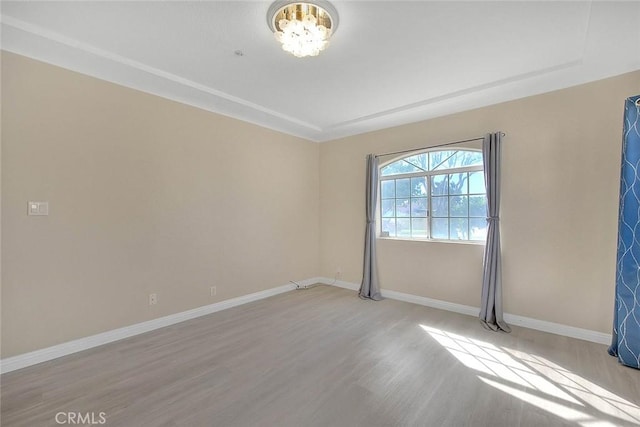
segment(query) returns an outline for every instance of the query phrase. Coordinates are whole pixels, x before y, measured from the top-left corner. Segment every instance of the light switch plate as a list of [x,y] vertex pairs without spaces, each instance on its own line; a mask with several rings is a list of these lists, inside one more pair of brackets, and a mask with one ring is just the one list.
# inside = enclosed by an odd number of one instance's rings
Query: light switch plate
[[28,215],[31,216],[35,215],[37,216],[41,216],[48,215],[49,211],[48,202],[41,202],[29,201],[28,204]]

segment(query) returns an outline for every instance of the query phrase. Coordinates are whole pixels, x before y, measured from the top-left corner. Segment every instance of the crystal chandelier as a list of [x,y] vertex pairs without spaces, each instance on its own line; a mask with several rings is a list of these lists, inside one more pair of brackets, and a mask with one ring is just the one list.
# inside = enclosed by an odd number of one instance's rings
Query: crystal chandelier
[[331,35],[335,32],[338,22],[337,12],[329,2],[313,0],[309,2],[301,2],[279,1],[271,5],[267,14],[268,23],[276,38],[282,45],[282,49],[293,54],[297,57],[316,56],[328,46]]

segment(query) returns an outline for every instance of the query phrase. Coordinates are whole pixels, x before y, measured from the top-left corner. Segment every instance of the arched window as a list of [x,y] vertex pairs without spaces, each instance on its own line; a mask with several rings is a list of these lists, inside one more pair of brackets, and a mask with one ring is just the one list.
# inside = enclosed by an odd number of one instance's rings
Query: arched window
[[380,166],[380,236],[421,240],[484,241],[486,237],[487,225],[487,206],[483,167],[482,151],[466,149],[421,151]]

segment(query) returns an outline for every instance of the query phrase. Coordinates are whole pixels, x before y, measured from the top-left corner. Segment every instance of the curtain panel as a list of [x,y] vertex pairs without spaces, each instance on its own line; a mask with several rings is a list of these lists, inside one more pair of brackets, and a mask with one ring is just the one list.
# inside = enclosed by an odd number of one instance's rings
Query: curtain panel
[[500,238],[500,224],[499,220],[501,187],[501,154],[502,132],[487,134],[483,141],[483,151],[484,171],[487,201],[487,218],[488,228],[483,260],[483,279],[482,286],[480,320],[485,328],[496,331],[511,332],[510,327],[503,321],[502,294],[502,272]]
[[377,267],[376,250],[376,212],[378,193],[378,158],[374,155],[370,153],[367,157],[366,176],[366,204],[365,208],[366,218],[363,271],[363,276],[359,294],[361,298],[376,300],[382,300],[380,289]]

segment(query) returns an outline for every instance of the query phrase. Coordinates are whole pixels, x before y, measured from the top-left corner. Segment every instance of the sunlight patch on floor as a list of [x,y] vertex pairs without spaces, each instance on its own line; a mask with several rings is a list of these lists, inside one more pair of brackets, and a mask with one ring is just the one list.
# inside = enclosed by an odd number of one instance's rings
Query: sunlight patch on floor
[[[478,378],[484,383],[558,416],[586,427],[607,426],[616,426],[607,419],[622,420],[633,423],[640,423],[640,407],[543,357],[507,348],[496,346],[490,343],[437,329],[424,325],[419,326],[467,367],[479,372]],[[594,411],[602,415],[602,420],[591,415]]]
[[562,418],[566,420],[575,422],[584,425],[583,422],[593,422],[597,421],[603,423],[602,426],[609,426],[614,427],[616,425],[598,420],[582,411],[576,410],[548,399],[537,396],[526,391],[505,385],[505,384],[482,377],[478,377],[485,383],[515,397]]

